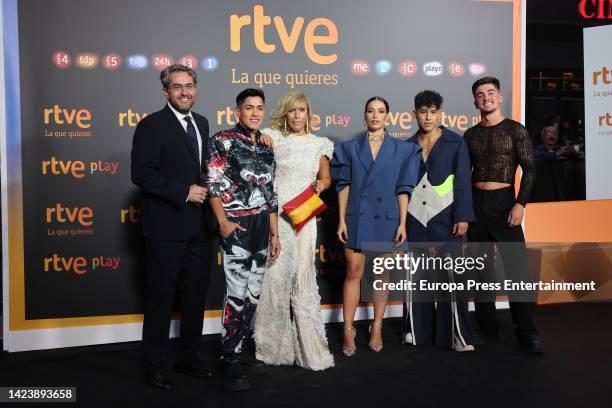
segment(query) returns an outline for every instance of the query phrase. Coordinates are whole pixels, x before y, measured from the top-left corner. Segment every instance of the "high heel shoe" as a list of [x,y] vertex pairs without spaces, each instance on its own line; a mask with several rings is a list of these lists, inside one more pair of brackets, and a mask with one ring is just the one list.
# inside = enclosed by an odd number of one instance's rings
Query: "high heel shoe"
[[[342,350],[342,354],[347,357],[352,357],[356,352],[356,347],[354,346],[349,346],[345,344],[343,344]],[[354,342],[356,335],[356,330],[354,326],[346,326],[345,325],[344,330],[352,335]]]
[[[383,345],[382,341],[379,343],[374,343],[370,340],[369,344],[369,348],[374,352],[378,352],[382,351],[383,347]],[[368,330],[370,334],[371,333],[373,327],[380,328],[378,327],[382,328],[382,323],[383,322],[379,323],[372,322],[369,326]]]

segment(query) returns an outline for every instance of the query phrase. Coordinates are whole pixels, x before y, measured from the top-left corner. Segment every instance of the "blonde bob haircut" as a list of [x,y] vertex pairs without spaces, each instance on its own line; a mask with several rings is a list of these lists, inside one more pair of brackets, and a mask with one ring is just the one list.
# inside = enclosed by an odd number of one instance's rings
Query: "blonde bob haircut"
[[288,124],[286,126],[286,118],[287,114],[290,110],[295,109],[298,103],[305,103],[307,108],[307,116],[308,114],[307,122],[308,126],[312,126],[313,122],[313,115],[309,99],[303,92],[296,90],[290,90],[280,100],[277,106],[272,113],[269,119],[269,123],[270,127],[279,131],[285,136],[292,132]]

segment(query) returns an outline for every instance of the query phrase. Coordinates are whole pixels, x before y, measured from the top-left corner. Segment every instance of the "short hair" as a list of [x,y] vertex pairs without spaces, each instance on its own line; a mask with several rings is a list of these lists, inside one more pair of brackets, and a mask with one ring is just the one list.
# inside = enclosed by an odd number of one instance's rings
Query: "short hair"
[[473,96],[476,96],[476,92],[477,88],[483,85],[488,84],[492,84],[499,91],[501,90],[500,81],[496,78],[491,76],[487,76],[479,79],[472,84],[472,90]]
[[307,108],[308,121],[311,125],[313,122],[313,116],[309,98],[302,92],[298,90],[290,90],[280,99],[277,106],[271,115],[269,121],[270,127],[279,131],[284,135],[289,134],[289,129],[285,132],[285,122],[287,113],[294,108],[297,103],[305,103]]
[[265,96],[263,90],[258,89],[254,88],[247,88],[239,93],[236,98],[236,107],[240,107],[243,102],[249,97],[260,97],[264,103],[265,105]]
[[379,101],[383,103],[385,106],[387,113],[388,113],[390,109],[389,104],[385,98],[378,96],[373,96],[367,100],[365,105],[364,112],[367,111],[368,106],[371,102],[375,101]]
[[429,107],[433,106],[437,109],[440,109],[442,106],[444,98],[440,94],[435,91],[431,90],[426,90],[417,94],[414,99],[414,106],[415,110],[419,109],[422,107]]
[[160,80],[164,88],[164,89],[168,89],[170,82],[170,74],[177,72],[185,72],[189,74],[192,78],[195,86],[197,83],[197,76],[196,72],[192,69],[184,65],[180,64],[174,64],[165,68],[160,74]]
[[557,137],[559,137],[559,131],[556,127],[552,126],[544,126],[541,131],[541,136],[543,141],[544,137],[544,136],[547,131],[553,131],[555,134],[556,132]]

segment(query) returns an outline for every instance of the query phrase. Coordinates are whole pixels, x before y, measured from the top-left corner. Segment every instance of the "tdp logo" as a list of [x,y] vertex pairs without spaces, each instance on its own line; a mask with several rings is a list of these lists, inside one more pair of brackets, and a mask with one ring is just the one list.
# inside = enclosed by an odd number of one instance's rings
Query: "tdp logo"
[[[264,7],[256,4],[253,9],[253,18],[249,15],[238,16],[234,14],[230,16],[230,50],[238,53],[241,49],[241,32],[243,27],[249,26],[253,20],[253,35],[255,47],[262,53],[274,53],[277,45],[267,43],[265,37],[265,27],[269,25],[274,21],[274,26],[284,50],[287,54],[293,53],[300,37],[305,21],[304,17],[296,17],[289,31],[282,17],[278,16],[271,17],[264,14]],[[337,53],[322,55],[316,49],[316,45],[333,45],[338,43],[338,30],[333,21],[325,18],[315,18],[306,25],[303,40],[305,52],[312,62],[323,65],[334,63],[337,59]],[[327,28],[327,35],[315,35],[316,30],[320,27]]]
[[44,123],[48,125],[52,122],[58,125],[62,125],[66,124],[70,125],[75,124],[80,128],[87,129],[91,127],[91,122],[92,116],[90,111],[86,109],[75,109],[77,108],[70,109],[62,108],[58,105],[55,105],[51,108],[45,108],[43,112],[44,119]]

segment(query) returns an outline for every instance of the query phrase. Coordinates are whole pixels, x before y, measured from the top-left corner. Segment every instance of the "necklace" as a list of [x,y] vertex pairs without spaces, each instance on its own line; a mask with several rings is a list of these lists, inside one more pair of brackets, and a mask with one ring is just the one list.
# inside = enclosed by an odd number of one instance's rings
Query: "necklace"
[[378,135],[370,133],[368,133],[368,141],[379,141],[383,139],[383,135],[380,134]]

